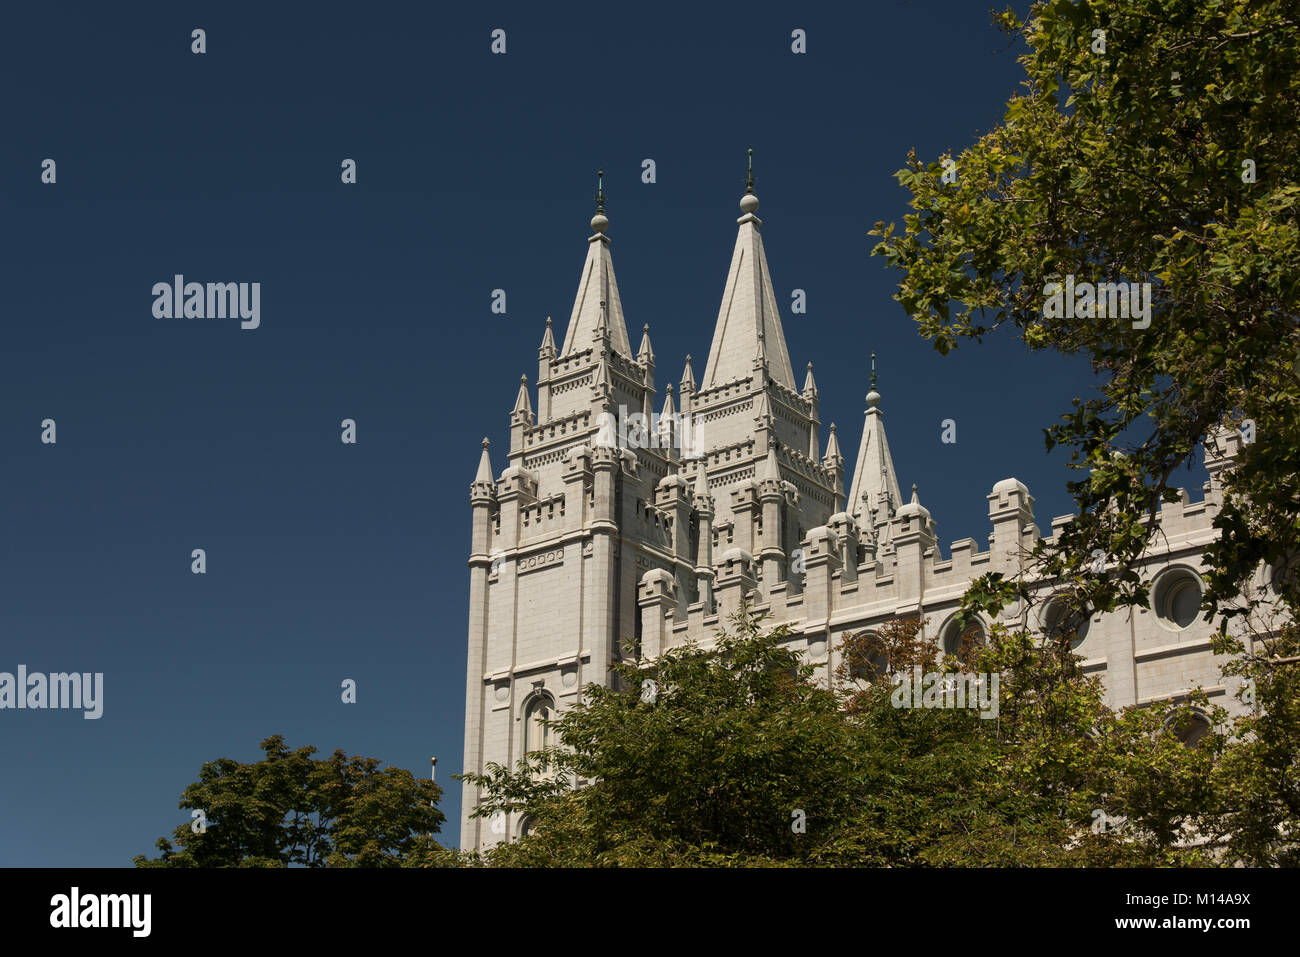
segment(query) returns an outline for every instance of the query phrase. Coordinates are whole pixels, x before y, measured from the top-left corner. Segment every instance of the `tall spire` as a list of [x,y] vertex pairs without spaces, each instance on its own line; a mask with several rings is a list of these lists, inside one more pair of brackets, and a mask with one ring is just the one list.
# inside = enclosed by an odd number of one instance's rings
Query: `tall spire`
[[546,326],[543,340],[539,352],[539,356],[552,357],[556,356],[556,349],[552,329],[552,319],[548,316],[546,320]]
[[649,336],[649,325],[648,323],[643,326],[643,336],[637,356],[638,361],[646,362],[647,358],[652,363],[654,359],[654,355]]
[[882,397],[876,388],[875,353],[872,358],[871,388],[867,395],[863,432],[846,509],[864,526],[871,524],[871,511],[876,509],[875,524],[883,523],[889,516],[889,508],[896,508],[903,502],[885,433],[882,413],[878,407]]
[[685,367],[680,385],[683,392],[688,390],[694,393],[696,385],[691,365],[691,355],[686,355]]
[[601,355],[593,380],[592,388],[595,395],[599,397],[610,398],[612,394],[612,383],[605,357]]
[[829,466],[837,460],[842,462],[843,460],[837,436],[837,428],[835,423],[831,423],[830,428],[830,435],[827,444],[827,449],[824,458],[825,463]]
[[490,444],[488,438],[484,437],[482,441],[482,452],[478,468],[474,482],[479,483],[494,484],[493,475],[489,452],[489,448]]
[[658,438],[660,445],[666,456],[672,459],[676,459],[676,450],[679,443],[678,438],[679,425],[673,397],[673,386],[670,381],[665,387],[666,394],[658,424]]
[[813,373],[813,365],[810,361],[807,365],[807,370],[806,377],[803,389],[803,393],[805,396],[817,394],[817,389]]
[[760,203],[753,191],[752,155],[751,150],[746,192],[739,203],[743,215],[737,220],[739,228],[701,389],[707,390],[731,381],[748,378],[761,351],[771,378],[793,392],[797,390],[759,228],[761,221],[755,214]]
[[513,412],[516,415],[523,415],[531,417],[532,411],[530,396],[527,381],[527,375],[521,375],[519,391],[517,396],[517,400]]
[[609,221],[605,213],[606,194],[603,188],[603,170],[598,171],[597,210],[591,221],[592,235],[589,239],[589,248],[562,348],[559,354],[561,358],[590,347],[602,318],[602,305],[608,313],[604,318],[608,325],[612,350],[630,359],[632,355],[622,306],[609,249],[610,241],[605,234]]
[[698,465],[695,479],[694,490],[695,497],[701,501],[710,497],[706,468],[706,464],[702,459]]

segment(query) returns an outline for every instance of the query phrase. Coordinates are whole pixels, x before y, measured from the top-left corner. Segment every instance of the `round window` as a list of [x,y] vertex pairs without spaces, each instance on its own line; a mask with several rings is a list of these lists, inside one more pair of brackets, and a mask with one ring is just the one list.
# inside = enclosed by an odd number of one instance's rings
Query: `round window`
[[977,645],[984,644],[987,636],[981,623],[977,622],[969,624],[963,633],[956,619],[950,619],[941,632],[941,647],[945,655],[958,655],[965,650]]
[[1153,604],[1157,617],[1166,627],[1176,630],[1184,630],[1197,620],[1202,598],[1202,586],[1199,578],[1192,570],[1180,568],[1164,573],[1157,582]]
[[1059,638],[1064,635],[1070,635],[1071,649],[1079,647],[1086,638],[1090,622],[1088,617],[1078,613],[1070,614],[1066,600],[1058,597],[1050,600],[1044,610],[1041,619],[1044,632],[1051,638]]

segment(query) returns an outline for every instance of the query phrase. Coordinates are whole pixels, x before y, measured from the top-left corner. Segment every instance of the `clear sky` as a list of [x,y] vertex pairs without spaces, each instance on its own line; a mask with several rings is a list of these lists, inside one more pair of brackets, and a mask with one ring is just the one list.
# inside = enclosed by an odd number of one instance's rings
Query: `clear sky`
[[[907,195],[893,177],[912,146],[927,160],[960,148],[994,124],[1022,78],[1016,53],[977,0],[885,0],[868,4],[470,4],[12,4],[0,33],[0,244],[0,442],[0,670],[103,672],[103,717],[90,721],[74,711],[0,711],[0,864],[124,866],[189,817],[176,802],[203,762],[224,756],[253,761],[264,737],[367,755],[424,775],[437,754],[448,845],[457,843],[463,730],[471,483],[486,434],[500,473],[520,373],[533,380],[546,316],[561,340],[585,256],[597,167],[604,166],[614,263],[633,342],[650,322],[659,383],[679,380],[686,352],[702,375],[736,230],[747,146],[753,144],[764,239],[797,377],[813,361],[824,427],[835,420],[850,465],[860,437],[869,352],[879,353],[881,403],[902,488],[917,482],[942,543],[988,536],[986,493],[1008,474],[1029,484],[1042,530],[1069,508],[1062,457],[1045,455],[1041,430],[1092,382],[1083,360],[1029,354],[1008,334],[940,358],[890,297],[898,280],[868,255],[875,221],[902,219]],[[155,319],[151,287],[179,273],[194,282],[260,282],[260,327],[246,330],[235,319]],[[57,445],[41,444],[41,420],[57,422]],[[192,549],[206,549],[207,574],[191,574]],[[339,441],[343,418],[357,421],[357,444]],[[492,29],[506,30],[506,55],[490,53]],[[806,290],[807,314],[790,314],[793,289]],[[791,53],[791,30],[806,30],[807,54]],[[357,161],[357,184],[339,181],[344,158]],[[192,29],[206,30],[207,53],[191,54]],[[957,443],[939,441],[944,418],[956,419]],[[496,288],[508,293],[504,317],[489,310]],[[357,681],[357,703],[341,702],[341,682]],[[43,159],[55,159],[57,182],[41,183]],[[643,159],[655,160],[657,183],[641,182]]]

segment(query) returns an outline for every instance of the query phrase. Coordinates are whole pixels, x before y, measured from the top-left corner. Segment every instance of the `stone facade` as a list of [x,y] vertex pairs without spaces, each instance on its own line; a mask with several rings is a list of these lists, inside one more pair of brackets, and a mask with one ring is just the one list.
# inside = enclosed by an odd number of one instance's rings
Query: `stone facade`
[[[472,532],[465,752],[465,770],[481,772],[489,761],[510,766],[543,741],[542,718],[573,703],[586,683],[608,683],[610,662],[629,655],[649,659],[692,638],[705,643],[744,598],[796,631],[795,643],[828,683],[838,663],[841,637],[901,615],[918,615],[927,633],[952,641],[951,619],[970,580],[990,571],[1018,575],[1023,553],[1040,538],[1028,489],[1014,477],[998,482],[987,497],[992,530],[983,549],[971,538],[952,543],[944,559],[930,517],[913,488],[910,502],[902,503],[873,373],[854,472],[847,477],[834,424],[821,453],[818,393],[810,363],[802,390],[797,390],[768,268],[752,189],[742,198],[736,243],[704,375],[697,386],[689,355],[676,393],[670,383],[656,411],[655,358],[646,325],[637,355],[632,355],[601,205],[562,348],[557,350],[549,318],[539,352],[536,412],[525,376],[511,417],[508,465],[495,479],[486,438],[471,493]],[[1087,621],[1078,646],[1088,670],[1102,674],[1111,706],[1154,701],[1201,687],[1226,708],[1237,706],[1209,649],[1211,627],[1186,611],[1200,600],[1201,549],[1214,538],[1213,518],[1221,500],[1220,477],[1241,437],[1232,432],[1207,460],[1203,500],[1166,503],[1143,573],[1154,578],[1152,611],[1133,608]],[[478,792],[465,784],[460,846],[482,848],[520,833],[523,821],[469,819]],[[1029,609],[1008,608],[1003,620],[1048,628],[1053,606],[1046,600]],[[1051,520],[1053,537],[1069,516]]]

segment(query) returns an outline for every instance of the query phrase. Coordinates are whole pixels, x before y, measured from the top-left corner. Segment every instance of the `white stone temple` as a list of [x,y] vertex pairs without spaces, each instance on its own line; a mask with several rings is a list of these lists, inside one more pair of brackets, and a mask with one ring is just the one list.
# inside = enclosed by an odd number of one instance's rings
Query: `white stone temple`
[[[832,680],[842,635],[871,628],[895,616],[914,615],[948,649],[959,639],[952,617],[969,582],[992,570],[1014,577],[1041,534],[1028,488],[1014,477],[999,481],[986,496],[991,531],[985,543],[966,538],[941,549],[933,520],[912,486],[905,500],[886,438],[884,406],[873,369],[863,417],[854,455],[846,461],[834,423],[824,430],[811,362],[798,388],[766,258],[751,174],[706,364],[698,381],[688,354],[678,385],[656,386],[656,361],[647,327],[634,354],[615,275],[601,191],[571,314],[559,348],[548,318],[539,351],[535,394],[524,376],[510,419],[510,446],[499,474],[486,438],[471,490],[472,530],[464,767],[481,773],[488,761],[511,766],[524,754],[548,743],[545,721],[575,702],[586,683],[610,683],[609,664],[627,653],[647,660],[692,638],[706,642],[744,599],[795,630],[795,642],[822,681]],[[1204,498],[1164,504],[1142,574],[1153,580],[1151,611],[1134,607],[1080,623],[1077,651],[1104,681],[1110,706],[1155,701],[1201,687],[1226,708],[1237,705],[1210,650],[1211,625],[1199,620],[1201,550],[1216,534],[1211,522],[1221,501],[1221,475],[1241,443],[1240,433],[1226,433],[1216,452],[1206,451]],[[478,791],[465,783],[460,847],[483,848],[520,834],[525,821],[469,819]],[[1048,630],[1065,624],[1045,581],[1043,602],[1005,610],[1005,620]],[[1071,518],[1051,519],[1053,536]]]

